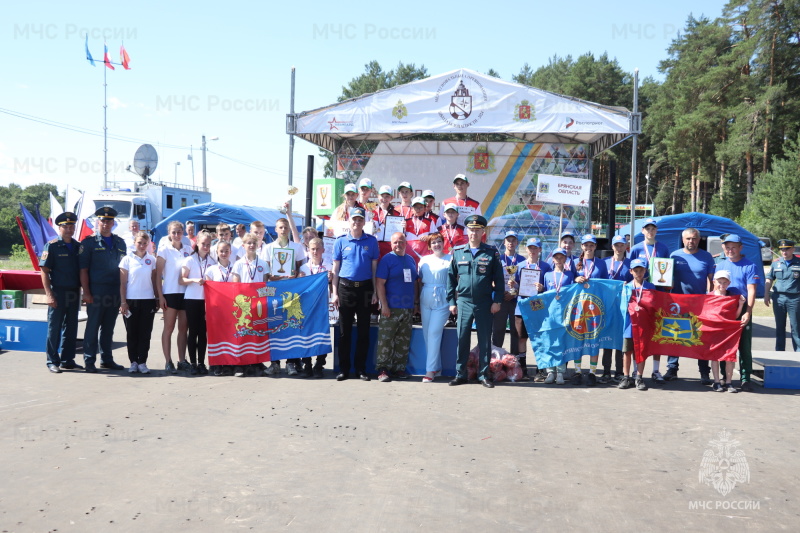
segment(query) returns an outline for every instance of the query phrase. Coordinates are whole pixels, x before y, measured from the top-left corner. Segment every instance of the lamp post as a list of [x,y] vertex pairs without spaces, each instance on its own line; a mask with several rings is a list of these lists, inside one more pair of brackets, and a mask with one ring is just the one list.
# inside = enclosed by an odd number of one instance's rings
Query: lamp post
[[180,164],[179,160],[178,162],[175,162],[175,179],[174,181],[176,185],[177,183],[177,175],[178,167]]
[[[207,193],[207,185],[206,162],[206,154],[207,148],[206,141],[206,137],[204,134],[202,137],[202,156],[203,178],[203,191]],[[214,141],[219,140],[219,137],[213,137],[208,140]]]

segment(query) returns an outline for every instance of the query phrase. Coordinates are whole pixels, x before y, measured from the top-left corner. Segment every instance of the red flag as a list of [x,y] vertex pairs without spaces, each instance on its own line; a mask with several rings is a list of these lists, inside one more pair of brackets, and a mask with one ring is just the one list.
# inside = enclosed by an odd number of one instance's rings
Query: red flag
[[128,54],[124,47],[124,43],[120,49],[120,61],[122,65],[125,70],[130,70],[129,63],[130,63],[130,59]]
[[740,296],[694,295],[673,294],[656,291],[644,291],[640,300],[632,299],[628,307],[631,318],[636,360],[641,362],[651,355],[668,355],[707,360],[735,361],[742,329],[741,322],[736,318]]
[[106,66],[112,70],[115,70],[115,67],[113,66],[109,57],[107,45],[104,42],[104,62]]
[[28,253],[33,266],[35,271],[40,271],[39,260],[34,250],[31,242],[27,234],[19,217],[15,217],[21,233],[24,243],[26,249]]
[[269,306],[266,295],[265,283],[226,283],[209,281],[205,285],[206,318],[207,326],[209,363],[213,365],[246,365],[270,361],[269,318]]

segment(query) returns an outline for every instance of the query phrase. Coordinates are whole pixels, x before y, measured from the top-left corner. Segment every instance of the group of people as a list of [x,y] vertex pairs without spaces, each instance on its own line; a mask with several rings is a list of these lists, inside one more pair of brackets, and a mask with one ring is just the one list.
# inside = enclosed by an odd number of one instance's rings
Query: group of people
[[[326,272],[330,283],[330,301],[339,311],[340,338],[337,381],[355,377],[367,382],[370,314],[380,312],[376,350],[377,380],[406,379],[413,315],[420,314],[427,357],[423,382],[430,383],[442,372],[441,346],[445,323],[455,318],[458,338],[456,375],[449,385],[466,384],[473,322],[477,331],[479,354],[477,378],[486,388],[494,387],[488,361],[493,345],[502,347],[510,328],[510,350],[523,368],[523,380],[565,384],[566,365],[541,369],[527,363],[528,332],[519,309],[519,300],[534,294],[520,294],[522,270],[531,269],[541,271],[533,292],[558,291],[572,283],[586,283],[591,279],[617,279],[632,285],[632,298],[641,298],[641,290],[656,290],[646,277],[652,257],[673,257],[675,264],[673,292],[683,294],[727,294],[740,296],[743,331],[740,346],[741,389],[752,390],[751,315],[759,269],[741,254],[741,238],[728,234],[723,243],[726,259],[717,265],[709,253],[699,248],[700,232],[688,227],[683,233],[683,248],[672,252],[656,239],[658,222],[648,218],[642,231],[645,240],[629,249],[623,236],[612,239],[613,255],[602,261],[596,255],[597,241],[591,234],[580,237],[580,253],[575,255],[576,236],[565,231],[548,261],[542,257],[542,241],[534,236],[525,241],[525,255],[518,254],[518,234],[507,231],[500,251],[484,242],[487,223],[477,203],[466,195],[469,180],[461,173],[453,179],[456,196],[443,202],[440,216],[433,214],[434,193],[413,198],[411,185],[405,181],[397,188],[402,204],[393,206],[394,192],[390,186],[379,187],[380,202],[371,213],[365,206],[372,183],[347,186],[343,201],[334,216],[346,221],[348,231],[334,242],[331,262],[324,258],[324,245],[314,228],[306,228],[300,237],[290,217],[277,220],[275,242],[264,243],[265,227],[258,221],[233,228],[219,223],[214,234],[205,230],[187,235],[180,221],[170,222],[167,235],[156,247],[133,220],[126,240],[111,233],[116,212],[108,206],[97,210],[98,232],[78,243],[73,238],[77,216],[66,212],[56,219],[60,236],[47,244],[40,261],[49,307],[47,366],[51,372],[80,368],[74,358],[81,290],[88,314],[84,344],[84,370],[97,373],[96,356],[100,351],[100,369],[124,369],[112,358],[111,341],[118,312],[124,316],[131,373],[149,373],[148,356],[155,313],[162,309],[164,324],[161,340],[166,372],[244,376],[258,374],[277,376],[282,372],[279,361],[248,367],[206,367],[205,281],[253,283]],[[588,372],[583,372],[582,358],[576,358],[571,383],[592,385],[615,382],[621,388],[646,389],[641,362],[631,371],[634,354],[629,316],[622,350],[604,350],[602,357],[590,356]],[[790,241],[780,241],[783,258],[770,273],[772,305],[788,311],[796,350],[800,261],[782,250],[794,247]],[[698,360],[701,382],[718,390],[736,391],[731,382],[733,366]],[[322,378],[327,353],[315,359],[287,360],[287,374]],[[403,216],[406,232],[398,231],[382,242],[363,230],[368,219],[379,228],[387,216]],[[652,382],[659,384],[678,378],[680,359],[669,356],[665,375],[661,374],[659,354],[653,355]],[[293,250],[293,257],[282,274],[270,270],[277,250]],[[173,336],[177,345],[177,365],[172,356]]]

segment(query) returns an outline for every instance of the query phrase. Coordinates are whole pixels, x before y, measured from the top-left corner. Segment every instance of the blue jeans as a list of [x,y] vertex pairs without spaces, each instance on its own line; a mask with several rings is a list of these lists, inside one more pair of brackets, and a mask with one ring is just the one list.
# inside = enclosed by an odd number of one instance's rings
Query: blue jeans
[[48,307],[48,331],[46,348],[47,364],[56,366],[74,362],[78,324],[78,315],[80,307],[80,289],[65,289],[53,288],[52,292],[56,302],[56,308]]
[[113,363],[112,348],[113,333],[120,307],[120,294],[117,292],[112,294],[93,293],[93,303],[87,305],[87,320],[84,338],[84,359],[87,365],[95,365],[99,339],[99,349],[102,363]]

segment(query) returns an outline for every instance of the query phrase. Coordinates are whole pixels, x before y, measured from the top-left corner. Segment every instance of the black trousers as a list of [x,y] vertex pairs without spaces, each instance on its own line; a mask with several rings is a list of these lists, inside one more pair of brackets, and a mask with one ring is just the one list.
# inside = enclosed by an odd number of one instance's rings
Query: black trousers
[[603,369],[604,374],[611,374],[612,352],[614,352],[615,366],[615,372],[622,374],[623,372],[623,354],[621,350],[603,349],[602,363]]
[[371,280],[355,282],[340,277],[338,288],[339,303],[340,339],[338,356],[340,372],[346,374],[350,373],[351,363],[351,340],[354,318],[357,320],[358,327],[354,363],[356,373],[365,373],[369,346],[371,304],[374,288]]
[[148,357],[155,314],[157,307],[157,300],[153,299],[129,299],[127,301],[131,315],[128,317],[123,317],[127,335],[127,344],[128,356],[131,363],[143,364],[146,363]]
[[184,304],[187,318],[188,334],[188,339],[187,344],[190,361],[192,365],[204,364],[205,360],[207,345],[207,334],[205,304],[205,300],[185,299]]

